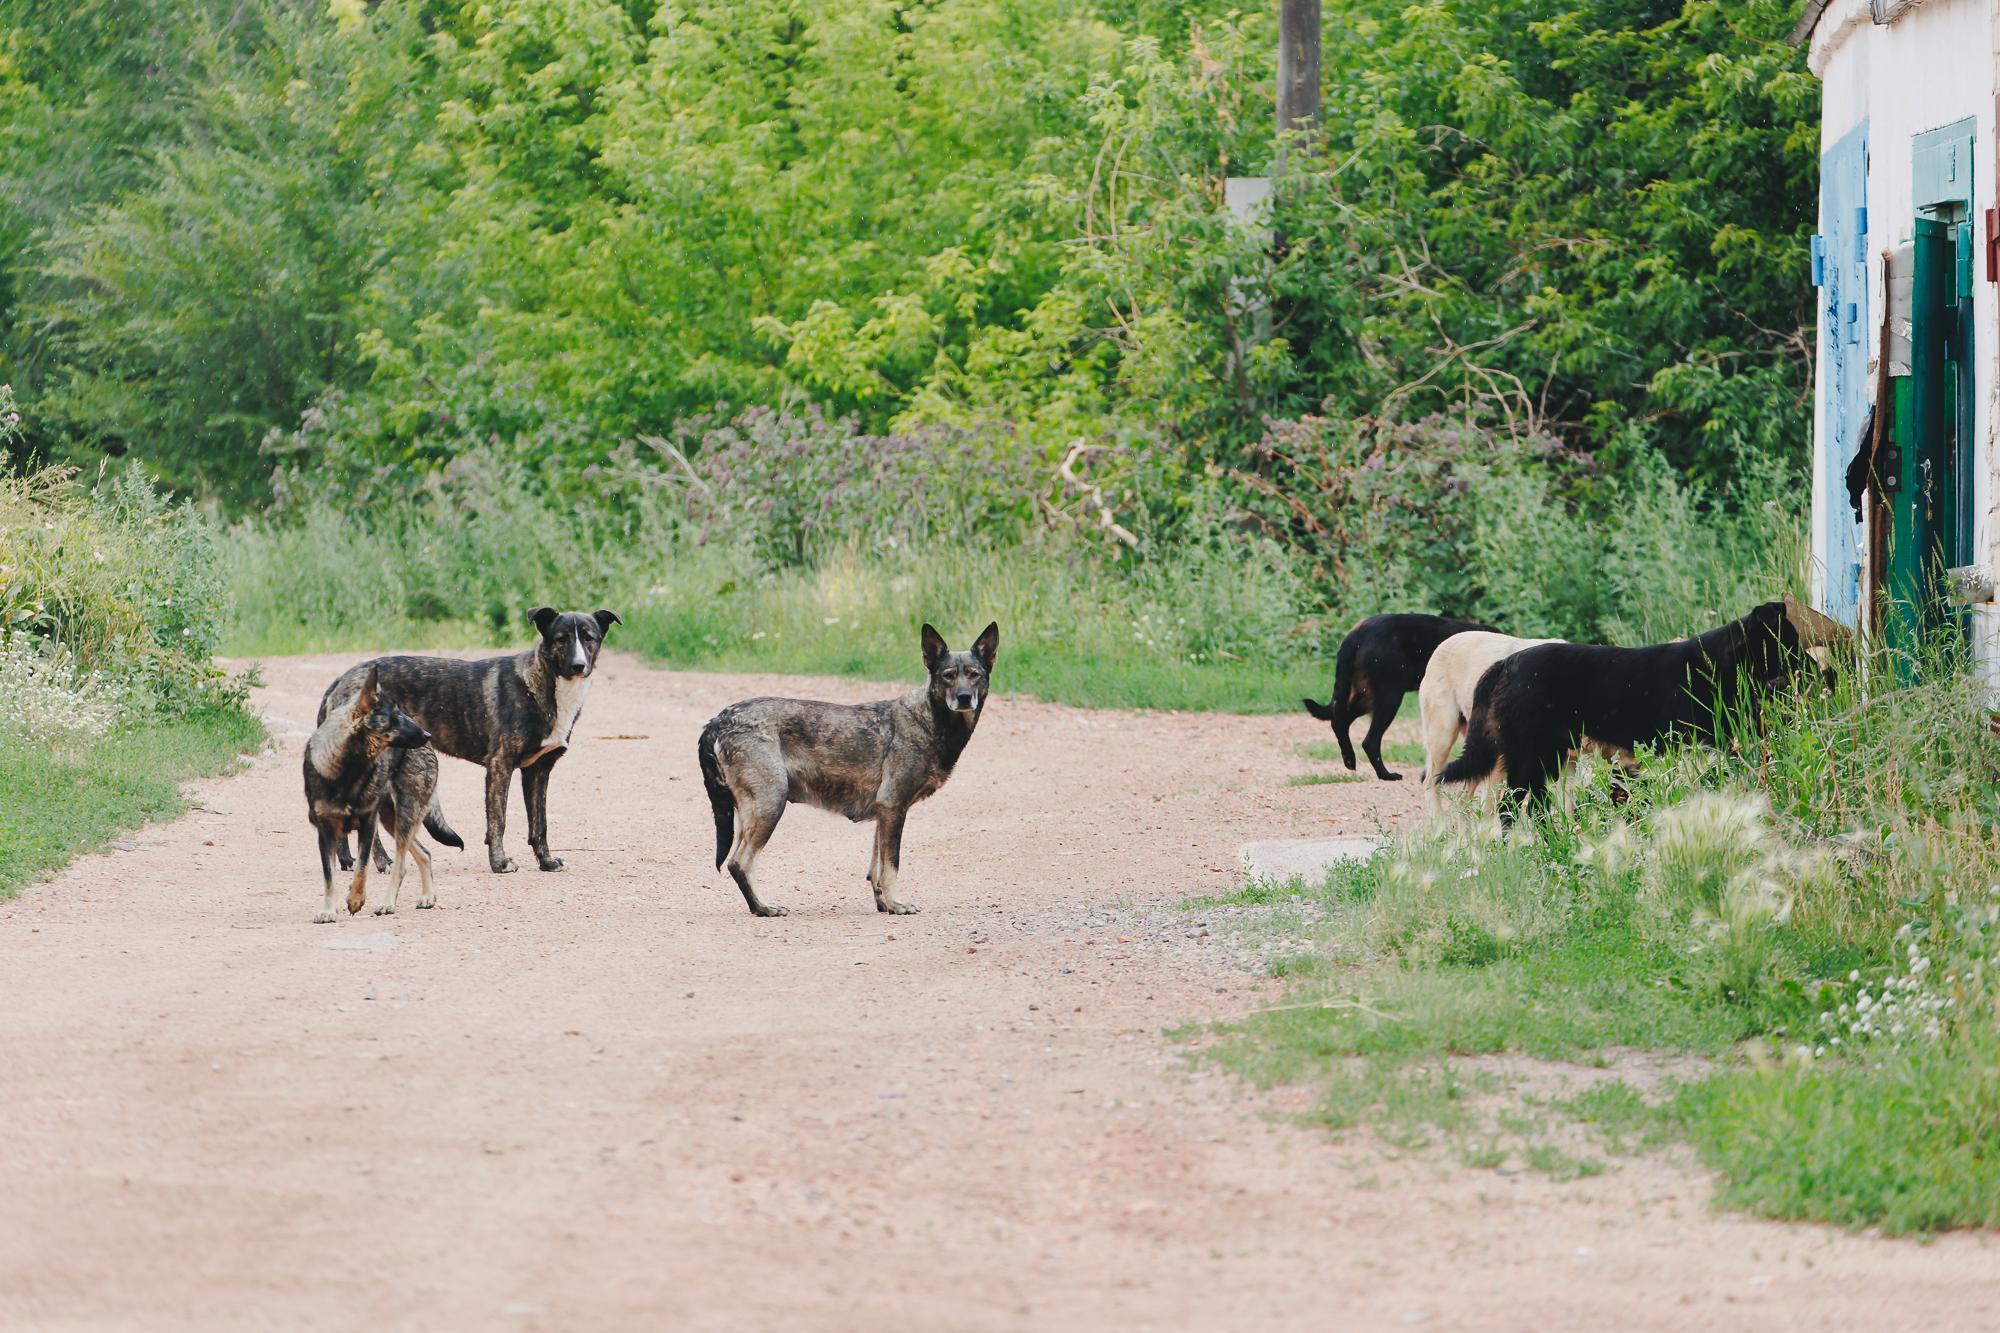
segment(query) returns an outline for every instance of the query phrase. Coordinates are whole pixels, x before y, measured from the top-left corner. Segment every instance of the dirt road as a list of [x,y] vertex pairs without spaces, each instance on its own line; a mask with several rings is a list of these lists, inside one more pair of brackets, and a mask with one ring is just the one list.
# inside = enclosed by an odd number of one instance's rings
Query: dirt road
[[[1193,942],[1167,949],[1104,926],[1103,906],[1165,901],[1233,885],[1237,845],[1254,838],[1362,832],[1415,811],[1414,782],[1287,788],[1305,719],[1122,715],[995,698],[956,778],[910,818],[900,888],[922,915],[878,917],[864,882],[869,830],[794,808],[758,868],[790,917],[756,921],[709,863],[712,829],[693,761],[697,728],[720,705],[755,692],[869,698],[862,685],[665,673],[610,658],[552,788],[551,837],[568,870],[495,877],[483,870],[478,770],[446,760],[442,801],[473,850],[439,853],[441,910],[313,926],[318,872],[300,791],[299,750],[320,689],[351,657],[269,662],[262,696],[275,751],[199,791],[206,808],[0,904],[0,1329],[1478,1328],[1996,1328],[2000,1319],[2000,1241],[1961,1235],[1925,1247],[1711,1215],[1702,1178],[1682,1165],[1640,1161],[1577,1185],[1394,1159],[1365,1141],[1338,1142],[1284,1120],[1289,1103],[1188,1063],[1162,1028],[1239,1012],[1276,994]],[[509,845],[530,866],[517,794]]]

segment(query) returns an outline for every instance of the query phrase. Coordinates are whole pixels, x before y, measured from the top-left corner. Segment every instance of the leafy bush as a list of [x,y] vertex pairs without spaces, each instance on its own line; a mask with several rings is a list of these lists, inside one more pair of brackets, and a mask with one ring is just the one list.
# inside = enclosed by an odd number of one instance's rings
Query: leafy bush
[[1481,619],[1511,633],[1583,641],[1652,642],[1708,628],[1789,587],[1804,546],[1790,514],[1746,484],[1725,504],[1711,503],[1654,460],[1613,478],[1541,431],[1508,431],[1478,411],[1406,421],[1314,417],[1272,422],[1251,455],[1257,466],[1234,473],[1263,528],[1297,552],[1322,596],[1347,620],[1382,610],[1429,610]]
[[0,476],[0,638],[14,649],[16,679],[75,683],[79,702],[116,688],[131,709],[181,712],[240,699],[241,687],[226,680],[211,661],[225,621],[226,597],[212,523],[190,504],[170,502],[134,467],[103,476],[95,489],[85,489],[72,468],[50,468],[31,473]]
[[23,635],[0,641],[0,735],[59,752],[71,751],[103,736],[127,714],[121,692],[99,674],[79,672],[72,661],[50,642]]
[[676,427],[682,460],[692,455],[688,501],[702,539],[747,542],[761,562],[774,567],[812,564],[843,546],[907,548],[975,542],[1019,542],[1035,519],[1037,494],[1045,483],[1024,449],[1005,432],[936,426],[883,436],[863,434],[854,416],[830,419],[815,405],[798,414],[756,407],[721,425],[698,417]]

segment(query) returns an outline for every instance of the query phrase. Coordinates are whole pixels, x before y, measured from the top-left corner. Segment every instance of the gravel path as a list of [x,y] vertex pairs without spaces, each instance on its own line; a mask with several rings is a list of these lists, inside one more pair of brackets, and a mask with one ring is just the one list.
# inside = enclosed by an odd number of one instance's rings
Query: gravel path
[[[953,783],[911,816],[900,888],[922,915],[878,917],[864,882],[869,830],[794,808],[758,868],[791,917],[759,922],[708,863],[712,833],[692,754],[698,726],[723,703],[757,692],[869,698],[855,682],[681,675],[610,657],[552,789],[552,839],[566,872],[485,873],[478,770],[446,760],[442,800],[473,851],[438,853],[440,910],[314,926],[318,873],[300,791],[299,752],[319,691],[352,657],[270,661],[260,698],[275,744],[244,773],[199,787],[207,807],[0,904],[0,1329],[1321,1328],[1993,1328],[2000,1305],[2000,1240],[1959,1235],[1925,1246],[1712,1215],[1702,1177],[1673,1161],[1634,1162],[1574,1185],[1392,1158],[1362,1138],[1337,1142],[1284,1119],[1297,1095],[1257,1093],[1186,1060],[1161,1029],[1270,1002],[1277,992],[1157,909],[1172,900],[1234,886],[1236,847],[1253,838],[1368,833],[1414,814],[1415,782],[1286,787],[1296,742],[1324,736],[1303,719],[1094,713],[997,696]],[[527,860],[517,795],[509,844]]]

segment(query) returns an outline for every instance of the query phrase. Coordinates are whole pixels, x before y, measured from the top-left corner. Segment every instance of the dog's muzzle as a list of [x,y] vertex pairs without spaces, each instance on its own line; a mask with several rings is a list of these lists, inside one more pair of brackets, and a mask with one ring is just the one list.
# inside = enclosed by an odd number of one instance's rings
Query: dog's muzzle
[[969,714],[977,711],[977,704],[974,696],[967,694],[958,696],[954,705],[957,712]]

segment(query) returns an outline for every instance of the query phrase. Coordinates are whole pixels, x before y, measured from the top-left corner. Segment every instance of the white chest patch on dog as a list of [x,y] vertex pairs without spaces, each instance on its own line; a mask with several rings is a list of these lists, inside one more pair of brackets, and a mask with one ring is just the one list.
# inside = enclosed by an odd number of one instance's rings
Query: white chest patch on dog
[[557,679],[555,687],[555,717],[551,731],[542,743],[542,751],[567,746],[589,689],[591,676]]

